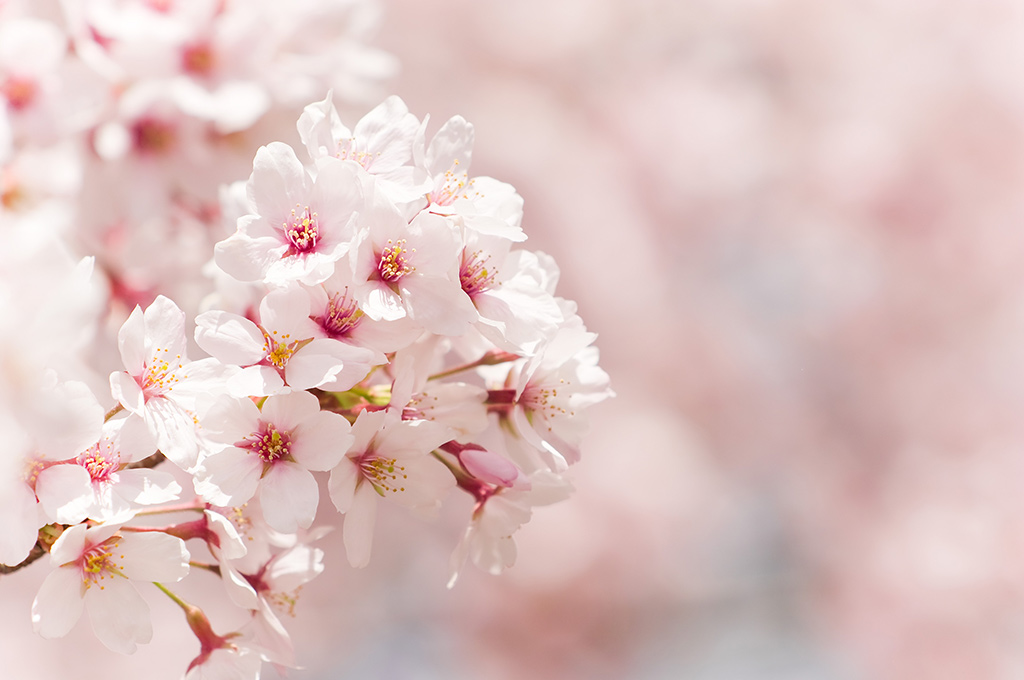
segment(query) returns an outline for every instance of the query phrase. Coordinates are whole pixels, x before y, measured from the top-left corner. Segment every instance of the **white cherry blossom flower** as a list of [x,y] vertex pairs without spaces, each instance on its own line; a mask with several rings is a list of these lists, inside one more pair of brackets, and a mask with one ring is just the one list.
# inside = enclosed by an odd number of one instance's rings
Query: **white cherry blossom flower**
[[33,603],[32,620],[35,631],[46,638],[62,637],[70,631],[84,611],[88,612],[93,631],[102,643],[114,651],[130,654],[136,650],[137,644],[149,642],[152,636],[149,608],[133,583],[140,581],[176,582],[188,573],[190,555],[182,540],[157,532],[118,534],[119,524],[104,524],[89,528],[80,524],[66,529],[51,548],[51,562],[56,568],[45,579]]
[[261,396],[330,385],[334,389],[346,390],[364,378],[379,355],[373,351],[324,337],[320,326],[311,318],[310,299],[304,290],[295,286],[269,292],[260,303],[259,324],[236,314],[214,310],[197,316],[195,338],[200,347],[224,363],[243,367],[226,382],[230,392],[236,396]]
[[67,464],[52,465],[39,473],[36,484],[36,494],[51,521],[66,524],[76,524],[88,518],[103,522],[124,522],[142,507],[178,499],[181,488],[169,472],[150,469],[127,469],[125,465],[141,460],[155,452],[155,443],[142,420],[137,418],[125,418],[106,422],[102,438]]
[[289,145],[275,142],[258,150],[247,186],[247,195],[252,213],[239,219],[236,233],[215,246],[215,261],[224,271],[241,281],[264,281],[276,285],[299,281],[312,285],[324,280],[333,272],[334,263],[346,253],[351,245],[355,213],[363,208],[362,184],[358,177],[356,164],[329,157],[319,159],[315,178],[305,169]]
[[408,316],[427,330],[442,335],[460,336],[477,317],[476,311],[459,284],[457,259],[458,251],[451,227],[445,218],[423,212],[408,223],[381,190],[372,191],[372,200],[361,220],[366,226],[352,255],[355,281],[353,293],[363,311],[373,319],[395,320]]
[[185,315],[172,301],[159,295],[144,312],[137,306],[118,333],[118,343],[122,360],[127,370],[110,374],[111,392],[124,408],[143,419],[155,438],[160,451],[181,468],[190,469],[199,460],[195,429],[195,401],[198,394],[215,394],[223,391],[224,366],[212,358],[191,362],[186,356]]
[[423,198],[432,183],[425,170],[412,164],[414,142],[421,129],[420,123],[398,96],[390,96],[364,116],[351,131],[342,123],[329,93],[325,100],[307,106],[298,120],[299,135],[313,160],[326,156],[354,161],[367,172],[375,176],[378,185],[398,204]]
[[349,562],[356,567],[366,566],[369,562],[378,496],[416,510],[429,512],[439,507],[441,498],[454,484],[454,479],[441,463],[429,455],[432,450],[451,438],[449,430],[439,424],[424,420],[402,421],[400,410],[362,411],[351,429],[354,441],[345,457],[332,471],[329,484],[331,498],[339,512],[345,515],[343,538]]
[[317,483],[310,472],[331,470],[344,455],[352,438],[348,421],[338,414],[320,411],[318,398],[307,392],[292,392],[267,398],[261,410],[251,400],[226,397],[214,403],[203,418],[202,423],[211,441],[223,447],[204,458],[195,474],[197,492],[214,505],[239,506],[258,493],[265,520],[275,530],[288,533],[311,526],[319,498]]

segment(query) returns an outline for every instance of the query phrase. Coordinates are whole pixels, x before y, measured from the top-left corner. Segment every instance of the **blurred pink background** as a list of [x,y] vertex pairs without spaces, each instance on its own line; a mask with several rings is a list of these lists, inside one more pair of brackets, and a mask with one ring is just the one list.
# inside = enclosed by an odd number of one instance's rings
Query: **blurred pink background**
[[[563,271],[558,292],[576,301],[599,346],[617,398],[596,407],[571,501],[539,511],[520,534],[518,566],[497,579],[469,568],[453,591],[446,591],[447,559],[469,508],[453,503],[435,524],[422,524],[397,510],[381,517],[370,568],[349,570],[338,535],[326,540],[328,571],[306,588],[291,628],[304,669],[290,673],[297,680],[352,678],[610,678],[726,680],[973,679],[1024,678],[1024,207],[1024,5],[993,0],[974,3],[766,0],[518,0],[386,0],[378,44],[398,56],[404,71],[389,87],[436,128],[457,113],[477,127],[472,172],[508,181],[526,198],[527,246],[553,254]],[[179,677],[195,645],[170,603],[154,597],[155,641],[134,657],[60,655],[28,630],[27,612],[43,570],[5,576],[0,657],[42,670],[38,677]],[[94,645],[84,624],[71,639]]]

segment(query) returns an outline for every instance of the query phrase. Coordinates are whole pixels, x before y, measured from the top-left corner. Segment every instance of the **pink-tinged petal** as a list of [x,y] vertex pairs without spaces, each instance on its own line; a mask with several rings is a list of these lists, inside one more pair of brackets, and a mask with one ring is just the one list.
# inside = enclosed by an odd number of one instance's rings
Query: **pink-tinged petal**
[[315,336],[315,323],[310,318],[310,296],[299,286],[290,286],[272,291],[265,296],[260,304],[260,320],[263,327],[273,334],[275,339],[281,340],[283,335],[290,335],[289,343]]
[[65,529],[51,547],[50,554],[52,564],[58,566],[78,560],[86,547],[87,533],[88,529],[85,525],[79,524]]
[[314,519],[319,499],[318,487],[313,475],[298,464],[278,461],[263,480],[260,491],[260,501],[267,524],[272,528],[283,533],[294,533],[300,528],[308,528]]
[[479,318],[479,314],[468,295],[464,292],[458,282],[446,278],[422,276],[411,276],[401,281],[402,294],[412,318],[426,329],[439,335],[458,337],[465,333],[471,324]]
[[489,450],[465,449],[460,454],[460,459],[462,463],[471,474],[482,481],[503,486],[511,486],[520,473],[518,468],[512,463],[499,454]]
[[259,607],[259,597],[249,581],[228,561],[224,561],[220,564],[222,580],[229,597],[234,604],[245,609],[253,610]]
[[118,472],[118,482],[112,488],[114,493],[133,504],[140,505],[153,505],[169,502],[180,498],[181,487],[171,474],[160,470],[134,469],[126,469]]
[[48,519],[53,522],[76,525],[85,519],[93,505],[94,499],[91,476],[85,468],[77,464],[58,464],[41,471],[37,480],[36,494]]
[[246,282],[259,281],[274,263],[278,262],[288,250],[287,245],[282,244],[278,238],[267,236],[253,238],[243,233],[237,232],[224,240],[217,243],[214,248],[214,260],[219,268],[237,280]]
[[349,563],[354,567],[361,568],[368,565],[372,546],[372,541],[376,515],[378,495],[370,484],[362,483],[356,490],[351,506],[345,516],[343,539]]
[[145,399],[143,391],[134,378],[130,376],[124,371],[111,373],[109,378],[112,396],[128,411],[139,416],[143,414],[145,406]]
[[205,510],[204,513],[208,521],[208,526],[219,539],[219,557],[223,560],[231,560],[243,557],[247,551],[245,542],[240,536],[234,524],[221,514],[210,510]]
[[118,345],[123,364],[131,375],[142,375],[146,358],[146,325],[142,308],[137,305],[118,332]]
[[261,597],[258,609],[251,620],[242,630],[244,635],[248,637],[250,633],[255,640],[255,646],[265,659],[280,666],[291,667],[296,667],[294,647],[286,630],[267,601]]
[[361,477],[357,464],[351,459],[345,458],[332,470],[328,485],[329,495],[338,512],[344,514],[350,510],[357,485]]
[[397,422],[396,417],[392,414],[385,410],[375,411],[369,411],[363,410],[357,417],[351,431],[354,438],[349,450],[362,453],[367,450],[371,442],[376,436],[389,423]]
[[300,116],[297,125],[300,138],[305,145],[311,159],[315,159],[333,154],[337,144],[337,140],[350,138],[352,134],[342,123],[331,100],[331,94],[322,101],[307,105]]
[[377,439],[377,447],[378,451],[389,456],[412,456],[425,454],[451,439],[450,432],[446,427],[432,421],[419,420],[415,421],[393,421]]
[[346,391],[366,378],[372,366],[376,364],[380,355],[373,350],[355,346],[329,338],[318,338],[309,343],[293,356],[286,371],[291,383],[291,375],[296,374],[298,382],[292,384],[296,387],[315,378],[322,373],[327,377],[312,385],[330,391]]
[[297,462],[308,470],[327,471],[338,465],[354,440],[349,423],[342,415],[329,412],[321,412],[303,422],[291,432],[293,436],[290,452]]
[[354,359],[352,369],[346,375],[357,375],[353,384],[363,379],[369,371],[369,362],[374,356],[371,351],[352,347],[330,338],[316,338],[303,347],[291,357],[285,369],[286,379],[289,385],[296,389],[303,390],[338,382],[338,376],[345,368],[347,360]]
[[28,556],[38,537],[39,520],[36,499],[30,488],[19,480],[14,481],[0,488],[0,522],[4,528],[0,533],[0,563],[11,566],[19,564]]
[[31,616],[34,631],[43,637],[51,639],[64,636],[72,629],[81,616],[83,609],[83,580],[80,570],[76,567],[55,568],[44,580],[33,602]]
[[323,562],[324,552],[320,549],[304,544],[298,544],[278,556],[269,564],[265,577],[275,591],[284,592],[293,592],[323,572],[325,568]]
[[427,212],[421,212],[406,228],[408,237],[416,250],[412,255],[416,273],[420,275],[445,277],[451,274],[456,280],[457,262],[459,257],[460,247],[457,243],[451,222],[441,216]]
[[153,454],[158,449],[156,441],[143,418],[132,415],[119,421],[110,421],[104,425],[104,432],[113,432],[117,440],[117,444],[121,457],[121,463],[128,463],[141,460]]
[[364,143],[366,150],[372,154],[369,164],[374,173],[383,172],[402,165],[412,158],[412,141],[420,124],[414,115],[410,114],[406,105],[400,97],[391,95],[364,116],[355,126],[353,136]]
[[370,282],[361,287],[359,295],[361,299],[361,308],[367,316],[375,320],[383,320],[390,321],[400,319],[408,315],[401,297],[384,284],[377,282]]
[[243,369],[226,380],[225,385],[230,395],[241,398],[252,396],[263,396],[290,392],[291,388],[286,386],[282,377],[274,368],[267,366],[250,366]]
[[130,579],[141,581],[177,582],[188,574],[190,554],[182,539],[159,532],[125,532],[111,551],[115,561],[122,569],[124,575]]
[[224,363],[245,366],[258,363],[265,354],[263,334],[253,322],[241,316],[222,311],[209,311],[196,316],[195,339],[198,345],[209,354]]
[[264,403],[261,412],[261,419],[265,422],[273,423],[277,429],[291,431],[306,419],[311,418],[320,412],[319,400],[311,393],[303,391],[269,397]]
[[234,444],[258,429],[261,418],[261,412],[252,400],[245,398],[225,397],[218,398],[210,405],[200,422],[205,436],[212,441],[225,444]]
[[[321,160],[318,164],[318,175],[313,189],[311,201],[317,212],[321,240],[316,247],[320,253],[337,244],[351,241],[353,236],[353,215],[362,209],[363,200],[362,185],[357,175],[358,166],[329,157]],[[335,253],[339,258],[347,249]]]
[[442,173],[450,169],[457,164],[464,170],[469,167],[474,137],[474,131],[473,126],[460,116],[455,116],[446,122],[433,138],[426,153],[426,164],[429,170],[434,173]]
[[191,668],[185,675],[185,680],[259,680],[262,660],[259,654],[255,651],[239,647],[215,648],[203,662]]
[[160,451],[173,463],[186,471],[196,466],[198,458],[198,449],[195,430],[195,423],[191,415],[166,398],[154,398],[147,403],[144,416],[150,431],[155,437]]
[[160,352],[170,357],[185,357],[187,348],[185,332],[185,314],[172,300],[160,294],[150,305],[144,313],[147,345],[146,349],[150,352]]
[[131,654],[135,652],[139,643],[149,643],[152,638],[152,628],[149,607],[133,585],[126,580],[118,578],[108,578],[104,583],[102,591],[99,585],[94,585],[85,592],[85,606],[95,635],[108,649],[124,654]]
[[455,480],[448,468],[432,456],[422,456],[403,460],[396,463],[403,468],[401,483],[397,491],[386,493],[386,498],[398,504],[416,511],[429,518],[440,505],[443,498],[451,488],[455,486]]
[[254,160],[253,171],[247,185],[247,196],[259,215],[273,223],[282,222],[290,215],[290,211],[298,204],[304,207],[308,201],[309,191],[312,183],[301,163],[290,146],[280,142],[273,142],[257,150]]
[[252,498],[258,486],[264,466],[258,456],[246,450],[235,448],[228,448],[204,459],[195,474],[194,484],[196,492],[210,503],[222,507],[239,506]]

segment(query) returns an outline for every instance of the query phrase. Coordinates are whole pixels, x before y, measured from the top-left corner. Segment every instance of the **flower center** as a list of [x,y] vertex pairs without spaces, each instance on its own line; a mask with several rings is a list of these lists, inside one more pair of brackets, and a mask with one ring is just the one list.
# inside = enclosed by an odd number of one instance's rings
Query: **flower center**
[[215,63],[215,56],[212,48],[210,44],[206,42],[200,42],[186,46],[182,52],[182,68],[188,73],[201,76],[209,75],[213,70]]
[[33,80],[26,78],[15,77],[9,78],[0,85],[0,92],[7,100],[10,106],[15,110],[21,110],[27,107],[34,99],[37,93],[37,85]]
[[359,459],[358,466],[364,478],[371,483],[379,495],[384,496],[386,492],[396,493],[400,491],[405,491],[403,484],[407,477],[404,466],[397,465],[395,458],[388,458],[365,452]]
[[320,239],[318,229],[317,214],[307,206],[298,213],[294,208],[291,212],[291,221],[284,223],[285,234],[292,245],[293,252],[304,253],[312,251]]
[[348,299],[347,288],[345,292],[333,295],[328,302],[324,316],[315,319],[329,336],[335,339],[348,336],[351,331],[359,324],[363,316],[363,312],[358,307],[356,301]]
[[281,432],[272,424],[266,423],[261,431],[253,433],[237,445],[241,448],[246,448],[260,457],[264,463],[271,463],[289,455],[291,439],[289,432]]
[[[86,589],[90,588],[93,584],[115,575],[121,576],[122,567],[114,563],[112,550],[117,547],[117,539],[107,539],[109,540],[95,546],[84,552],[79,562],[82,574],[83,583]],[[104,589],[104,585],[100,585],[100,590]]]
[[388,246],[384,248],[380,256],[377,269],[380,279],[388,283],[395,283],[414,270],[408,259],[407,255],[415,250],[405,249],[406,239],[399,239],[396,243],[389,239]]
[[365,169],[369,171],[371,165],[374,159],[380,155],[380,151],[375,154],[369,151],[360,151],[352,148],[355,142],[354,138],[340,142],[341,149],[337,152],[336,157],[342,160],[350,160],[356,162]]
[[160,155],[169,152],[175,144],[177,139],[176,127],[171,123],[151,117],[143,117],[135,122],[131,130],[135,148],[142,154]]
[[106,455],[100,451],[99,442],[88,449],[77,457],[77,462],[87,470],[94,482],[108,481],[112,473],[118,470],[120,463],[120,453],[113,450],[113,445],[108,441],[106,445],[108,451]]
[[452,168],[445,172],[444,181],[441,187],[433,191],[430,197],[432,203],[445,206],[450,205],[460,198],[469,198],[468,192],[474,182],[468,179],[467,171],[456,171],[460,161],[456,159],[453,164]]
[[490,259],[490,254],[481,258],[482,253],[478,250],[472,253],[468,253],[463,250],[460,268],[460,282],[463,290],[471,297],[488,290],[494,286],[497,273],[494,269],[487,269],[487,263]]
[[265,343],[262,348],[265,356],[265,360],[274,366],[279,369],[284,369],[288,361],[295,351],[295,343],[287,343],[290,334],[285,334],[280,338],[272,337],[277,335],[277,331],[273,331],[269,334],[264,330]]
[[[144,368],[141,386],[146,399],[173,390],[173,386],[185,375],[179,377],[175,372],[184,366],[180,363],[181,355],[176,355],[173,360],[169,356],[169,349],[157,348],[153,358],[144,364]],[[176,366],[171,362],[177,362]]]

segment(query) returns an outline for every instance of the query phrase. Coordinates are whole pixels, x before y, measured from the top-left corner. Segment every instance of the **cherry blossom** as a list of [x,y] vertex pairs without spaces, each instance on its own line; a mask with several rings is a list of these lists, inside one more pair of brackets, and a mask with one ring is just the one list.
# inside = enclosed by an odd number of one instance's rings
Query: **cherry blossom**
[[309,527],[313,520],[318,502],[318,489],[310,470],[325,471],[333,468],[342,457],[352,437],[349,424],[342,416],[320,410],[317,398],[305,391],[267,397],[261,409],[248,399],[223,398],[216,402],[201,420],[211,442],[220,444],[221,448],[205,457],[196,472],[196,489],[210,502],[217,505],[241,505],[258,493],[267,524],[279,531],[290,532]]
[[454,485],[454,479],[443,466],[428,454],[451,436],[447,428],[426,420],[404,421],[398,411],[392,409],[383,411],[362,411],[352,428],[353,443],[345,457],[331,472],[329,487],[331,499],[338,511],[345,515],[344,542],[349,561],[355,567],[365,567],[369,561],[378,497],[388,499],[407,507],[424,511],[436,509],[446,491]]
[[153,634],[147,606],[132,581],[178,581],[189,572],[189,553],[180,539],[160,533],[119,533],[119,524],[105,524],[89,528],[80,523],[65,530],[51,548],[51,563],[56,567],[45,579],[32,605],[32,622],[37,633],[48,638],[62,637],[67,634],[79,619],[83,611],[87,611],[94,632],[101,642],[113,651],[129,654],[135,651],[137,644],[149,642]]
[[160,295],[145,311],[137,306],[119,331],[118,344],[126,371],[111,373],[110,380],[112,394],[128,412],[144,419],[161,452],[181,468],[189,469],[199,461],[195,430],[195,398],[200,393],[215,393],[223,388],[221,380],[224,375],[223,367],[212,358],[190,362],[186,356],[185,315],[172,301]]

